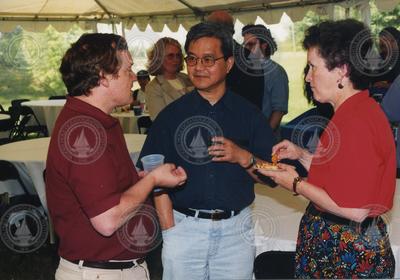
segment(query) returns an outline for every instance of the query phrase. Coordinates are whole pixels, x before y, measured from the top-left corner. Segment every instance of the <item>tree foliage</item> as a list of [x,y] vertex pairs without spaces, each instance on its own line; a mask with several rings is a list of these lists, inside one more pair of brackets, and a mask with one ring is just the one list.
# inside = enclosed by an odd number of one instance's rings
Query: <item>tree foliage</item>
[[19,27],[11,32],[1,34],[0,41],[0,102],[8,104],[10,100],[18,98],[28,98],[32,99],[54,95],[60,95],[64,94],[66,90],[59,73],[58,69],[63,55],[72,42],[75,42],[83,32],[79,27],[75,26],[67,33],[60,33],[50,25],[43,33],[36,33],[28,32]]
[[400,5],[397,5],[392,11],[386,12],[379,12],[374,2],[371,1],[371,28],[374,33],[377,33],[384,28],[390,26],[392,26],[400,30]]
[[312,11],[308,11],[302,21],[296,22],[295,24],[296,44],[297,48],[301,49],[302,45],[302,42],[304,38],[305,31],[311,26],[319,23],[320,22],[328,19],[328,17],[319,15]]

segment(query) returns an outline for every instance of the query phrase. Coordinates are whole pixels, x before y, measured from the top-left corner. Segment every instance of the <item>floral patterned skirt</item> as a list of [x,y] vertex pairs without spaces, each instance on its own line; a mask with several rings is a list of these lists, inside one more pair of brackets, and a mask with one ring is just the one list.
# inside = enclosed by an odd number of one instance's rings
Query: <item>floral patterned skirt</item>
[[[322,215],[317,214],[315,208],[311,203],[301,220],[297,242],[296,255],[295,278],[380,278],[394,278],[395,262],[388,237],[386,225],[382,218],[378,217],[366,225],[357,223],[336,223]],[[337,217],[340,220],[350,221],[345,219]],[[332,217],[332,214],[326,214]]]

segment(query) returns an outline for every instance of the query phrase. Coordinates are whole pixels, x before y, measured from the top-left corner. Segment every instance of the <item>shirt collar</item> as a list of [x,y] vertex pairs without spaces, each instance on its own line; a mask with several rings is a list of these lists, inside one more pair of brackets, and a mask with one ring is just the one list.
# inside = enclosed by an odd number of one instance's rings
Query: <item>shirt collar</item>
[[118,120],[107,114],[98,108],[87,103],[77,98],[73,97],[67,96],[66,106],[71,110],[78,112],[78,113],[86,115],[92,117],[102,123],[103,126],[107,129],[112,127],[118,124]]
[[200,95],[197,89],[196,89],[192,92],[193,96],[193,107],[206,106],[218,108],[222,105],[233,111],[234,109],[233,94],[235,94],[231,91],[227,89],[221,99],[217,101],[218,102],[213,105],[212,105],[204,98]]

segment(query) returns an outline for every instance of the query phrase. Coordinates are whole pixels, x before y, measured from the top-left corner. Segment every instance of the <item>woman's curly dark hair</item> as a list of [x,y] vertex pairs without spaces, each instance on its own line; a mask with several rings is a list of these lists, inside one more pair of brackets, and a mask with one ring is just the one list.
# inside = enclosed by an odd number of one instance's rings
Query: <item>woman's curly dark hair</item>
[[[356,36],[362,33],[366,33],[364,36],[371,38],[369,29],[362,23],[353,19],[344,19],[346,20],[334,21],[325,21],[310,27],[306,30],[303,45],[304,49],[317,48],[321,57],[325,60],[326,66],[329,70],[347,65],[349,78],[355,89],[362,90],[368,88],[370,78],[360,71],[358,67],[352,63],[351,59],[352,51],[352,43]],[[368,39],[358,51],[360,51],[360,57],[366,58],[365,56],[372,45],[372,40]]]
[[123,37],[113,34],[104,34],[94,33],[92,34],[83,34],[67,51],[62,59],[61,65],[59,69],[64,83],[67,88],[69,96],[74,96],[89,95],[91,90],[99,85],[100,80],[107,74],[116,75],[121,67],[121,61],[118,55],[118,51],[128,50],[127,43]]

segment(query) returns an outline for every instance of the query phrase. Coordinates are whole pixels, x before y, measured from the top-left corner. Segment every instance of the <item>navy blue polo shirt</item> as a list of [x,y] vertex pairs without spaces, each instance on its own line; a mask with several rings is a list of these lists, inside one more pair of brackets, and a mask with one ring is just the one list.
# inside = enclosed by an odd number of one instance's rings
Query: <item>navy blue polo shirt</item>
[[[159,153],[165,155],[165,162],[173,163],[184,168],[188,176],[187,182],[182,186],[168,191],[175,208],[215,209],[230,210],[240,210],[250,205],[254,199],[254,180],[240,164],[225,162],[212,162],[206,148],[211,145],[212,136],[224,136],[261,159],[270,160],[272,148],[276,141],[267,120],[258,108],[239,95],[233,93],[228,90],[216,104],[212,105],[195,90],[168,105],[156,118],[150,130],[143,147],[139,158],[149,154]],[[137,165],[142,168],[140,160]]]

